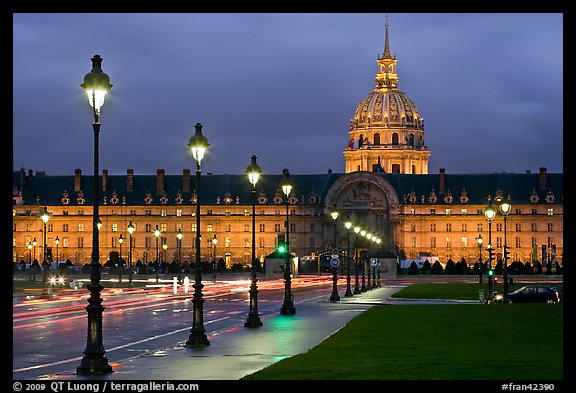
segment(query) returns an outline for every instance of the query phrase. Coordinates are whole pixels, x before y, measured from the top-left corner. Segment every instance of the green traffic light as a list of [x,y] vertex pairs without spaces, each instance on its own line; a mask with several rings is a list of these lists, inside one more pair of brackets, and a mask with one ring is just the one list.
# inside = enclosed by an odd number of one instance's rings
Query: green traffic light
[[493,274],[493,270],[489,270],[488,273],[488,275],[492,276]]
[[284,253],[286,250],[285,246],[284,245],[280,245],[277,247],[277,251],[280,253]]

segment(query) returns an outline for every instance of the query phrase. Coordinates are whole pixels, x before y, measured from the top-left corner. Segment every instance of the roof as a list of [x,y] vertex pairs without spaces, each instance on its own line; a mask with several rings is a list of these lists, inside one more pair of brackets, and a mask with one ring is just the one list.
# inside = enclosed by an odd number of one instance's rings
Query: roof
[[[563,203],[563,173],[546,173],[546,188],[540,189],[540,173],[444,174],[433,174],[421,175],[380,173],[376,175],[384,177],[395,189],[400,203],[423,203],[430,203],[430,195],[433,191],[437,194],[438,204],[447,203],[444,199],[450,192],[454,203],[458,204],[464,191],[467,195],[467,204],[484,204],[489,193],[492,197],[499,188],[504,194],[510,194],[512,203],[530,203],[535,194],[540,203],[545,203],[547,195],[552,194],[556,203]],[[107,175],[107,185],[105,193],[101,190],[102,176],[99,180],[99,193],[102,201],[106,200],[106,204],[119,204],[135,206],[148,204],[153,206],[166,205],[178,205],[177,198],[181,196],[181,205],[191,205],[196,187],[196,173],[190,175],[190,192],[183,192],[184,175],[164,175],[164,195],[156,192],[157,175],[133,175],[133,191],[127,191],[127,175]],[[79,193],[74,191],[75,175],[63,176],[40,175],[26,176],[22,170],[13,172],[13,187],[15,195],[21,193],[24,205],[63,205],[62,200],[66,191],[70,200],[69,205],[82,205],[78,201]],[[245,175],[225,175],[201,175],[200,203],[204,205],[222,204],[241,205],[252,205],[252,187]],[[293,192],[298,199],[297,204],[323,204],[327,194],[334,182],[347,174],[325,173],[327,174],[290,175],[294,185]],[[284,197],[280,187],[282,175],[262,175],[256,187],[257,197],[265,196],[267,200],[258,200],[257,204],[276,204],[274,199],[277,192],[284,202]],[[81,175],[81,190],[85,199],[83,205],[93,205],[93,175]],[[445,193],[440,193],[440,179],[443,175],[445,180]],[[152,199],[150,203],[144,202],[147,195]],[[166,201],[160,200],[164,196]],[[410,195],[416,198],[410,199]]]

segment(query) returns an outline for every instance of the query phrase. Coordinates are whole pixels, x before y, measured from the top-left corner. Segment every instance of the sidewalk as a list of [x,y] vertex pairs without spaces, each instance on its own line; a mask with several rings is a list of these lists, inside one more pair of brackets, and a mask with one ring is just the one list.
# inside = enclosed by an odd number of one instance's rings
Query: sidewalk
[[350,297],[345,297],[340,293],[341,301],[333,303],[324,298],[299,303],[295,298],[296,315],[287,316],[280,315],[279,311],[261,318],[264,326],[257,328],[246,328],[241,325],[227,331],[207,332],[211,345],[203,348],[186,348],[183,341],[161,351],[138,356],[113,364],[114,372],[105,376],[89,377],[76,376],[75,370],[65,373],[47,376],[44,379],[84,380],[237,380],[283,359],[305,352],[339,330],[352,319],[374,305],[387,303],[388,298],[404,286],[400,286],[378,288]]

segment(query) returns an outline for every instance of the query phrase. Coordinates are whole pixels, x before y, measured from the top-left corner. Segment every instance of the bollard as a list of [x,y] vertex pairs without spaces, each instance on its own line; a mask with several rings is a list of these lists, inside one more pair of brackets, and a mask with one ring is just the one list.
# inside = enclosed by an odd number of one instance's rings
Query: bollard
[[189,277],[186,276],[184,279],[184,290],[187,295],[189,291]]
[[173,292],[176,296],[178,289],[178,279],[177,277],[173,277]]

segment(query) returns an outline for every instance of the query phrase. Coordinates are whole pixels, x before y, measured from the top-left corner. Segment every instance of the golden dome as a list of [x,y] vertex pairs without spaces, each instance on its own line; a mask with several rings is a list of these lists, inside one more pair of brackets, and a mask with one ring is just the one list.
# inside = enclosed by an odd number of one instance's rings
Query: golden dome
[[357,128],[384,127],[398,127],[420,129],[422,128],[422,120],[415,104],[404,92],[397,89],[379,89],[377,88],[368,94],[358,105],[351,123],[351,129]]

